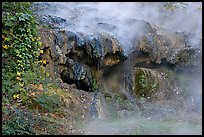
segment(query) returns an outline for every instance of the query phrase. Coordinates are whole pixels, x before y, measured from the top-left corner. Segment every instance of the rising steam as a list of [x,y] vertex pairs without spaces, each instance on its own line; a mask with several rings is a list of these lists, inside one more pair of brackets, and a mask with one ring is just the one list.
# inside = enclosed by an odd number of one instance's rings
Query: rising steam
[[194,40],[196,41],[201,38],[202,34],[202,16],[201,3],[187,3],[185,9],[179,8],[173,11],[169,10],[165,10],[161,3],[146,3],[134,2],[124,3],[118,2],[114,3],[110,2],[105,3],[103,2],[97,2],[93,3],[89,2],[71,2],[67,3],[55,2],[52,4],[55,5],[55,12],[47,11],[46,15],[47,14],[54,15],[66,19],[70,23],[65,29],[79,32],[90,33],[98,33],[105,32],[110,34],[118,38],[122,44],[126,54],[130,53],[132,46],[133,46],[131,42],[137,37],[143,34],[144,26],[141,22],[134,22],[134,19],[137,19],[147,21],[152,25],[156,25],[167,30],[172,32],[183,31],[191,32],[196,33]]

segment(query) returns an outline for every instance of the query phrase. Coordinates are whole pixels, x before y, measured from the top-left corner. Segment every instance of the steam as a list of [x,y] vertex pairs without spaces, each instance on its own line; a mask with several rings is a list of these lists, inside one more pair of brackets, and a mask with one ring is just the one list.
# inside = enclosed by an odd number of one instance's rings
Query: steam
[[179,122],[167,120],[168,121],[151,120],[150,118],[146,118],[134,116],[123,119],[119,119],[111,121],[106,121],[98,119],[91,121],[86,125],[82,132],[86,135],[161,135],[159,134],[168,135],[201,135],[201,133],[202,127],[198,125],[193,126],[188,123],[189,122],[181,121]]
[[124,3],[118,2],[114,3],[110,2],[105,3],[103,2],[87,2],[70,2],[68,3],[55,2],[51,3],[56,6],[55,12],[49,11],[46,14],[54,15],[66,19],[70,24],[64,29],[81,32],[94,34],[103,32],[108,33],[118,38],[122,44],[124,50],[126,54],[130,53],[133,46],[132,41],[133,43],[134,39],[144,34],[144,26],[143,22],[135,22],[135,19],[139,20],[143,20],[149,22],[153,26],[155,25],[165,29],[171,32],[184,31],[191,32],[195,33],[194,41],[198,41],[198,39],[201,39],[202,33],[202,10],[200,10],[201,6],[201,2],[195,2],[187,3],[186,9],[179,8],[174,11],[169,10],[165,10],[162,6],[163,3],[150,3],[132,2]]
[[[56,10],[48,9],[42,12],[43,14],[60,17],[65,19],[68,21],[68,25],[63,29],[90,34],[107,33],[117,38],[121,43],[124,50],[127,55],[131,52],[134,47],[133,43],[135,39],[146,33],[145,28],[144,21],[149,22],[153,26],[157,26],[164,29],[168,32],[182,32],[184,31],[196,34],[188,40],[196,44],[200,40],[202,40],[202,8],[202,2],[195,2],[187,3],[186,9],[175,9],[175,11],[165,10],[162,6],[163,3],[142,3],[138,2],[124,3],[116,2],[118,3],[107,2],[109,3],[97,2],[94,3],[90,2],[71,2],[67,3],[57,2],[52,2]],[[190,114],[182,112],[180,116],[174,116],[177,118],[170,126],[168,122],[166,126],[162,125],[155,125],[160,123],[157,123],[153,116],[140,116],[133,114],[123,119],[112,121],[97,119],[94,120],[85,125],[84,134],[156,134],[202,134],[202,123],[189,124],[189,121],[194,120],[190,112],[196,112],[195,121],[202,121],[201,110],[202,112],[202,78],[200,72],[193,76],[190,74],[185,74],[186,90],[179,94],[186,95],[185,102]],[[160,108],[157,113],[158,114],[162,113],[162,109]],[[105,104],[100,107],[106,107],[106,104]],[[125,128],[130,127],[130,130]],[[161,128],[166,128],[169,130],[163,129]],[[159,122],[162,123],[166,120]],[[158,107],[157,105],[152,107]],[[152,127],[154,131],[151,130]]]

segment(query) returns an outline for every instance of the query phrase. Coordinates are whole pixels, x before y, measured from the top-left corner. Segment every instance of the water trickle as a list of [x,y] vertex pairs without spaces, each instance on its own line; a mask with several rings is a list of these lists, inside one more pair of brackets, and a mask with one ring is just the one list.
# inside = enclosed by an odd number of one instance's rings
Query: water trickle
[[97,101],[97,99],[98,91],[96,91],[93,96],[92,100],[91,100],[89,108],[89,112],[88,112],[90,116],[92,119],[97,118],[98,118],[98,112],[96,107]]

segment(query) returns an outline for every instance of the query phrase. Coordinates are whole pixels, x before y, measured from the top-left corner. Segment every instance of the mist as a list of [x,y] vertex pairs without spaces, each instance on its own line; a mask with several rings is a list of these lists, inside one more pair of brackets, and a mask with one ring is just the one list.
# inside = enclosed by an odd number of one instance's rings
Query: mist
[[46,14],[54,15],[68,20],[69,24],[63,29],[66,29],[78,32],[82,32],[92,34],[100,33],[104,32],[112,35],[118,38],[122,45],[126,54],[130,53],[133,46],[132,42],[135,38],[143,35],[145,26],[140,22],[134,22],[134,19],[147,21],[153,26],[155,25],[165,29],[166,30],[172,32],[179,32],[183,31],[192,32],[196,34],[194,40],[202,39],[202,10],[200,10],[202,3],[197,2],[187,3],[186,9],[178,8],[173,11],[169,9],[165,10],[161,3],[154,3],[130,2],[127,3],[123,2],[94,2],[71,2],[67,3],[59,2],[54,2],[51,4],[55,5],[55,11],[53,12],[48,10]]
[[[70,2],[66,3],[62,2],[51,2],[55,7],[55,12],[47,9],[44,14],[57,16],[66,19],[68,22],[63,29],[88,34],[94,34],[107,33],[117,38],[127,56],[136,48],[135,39],[138,39],[142,36],[147,33],[145,28],[148,24],[144,25],[144,21],[149,23],[154,28],[158,28],[157,33],[162,33],[164,30],[169,33],[182,32],[189,32],[195,34],[188,39],[196,47],[200,41],[202,41],[202,2],[196,2],[186,3],[185,8],[176,8],[175,10],[165,9],[161,3],[156,2],[152,3],[132,2],[124,3],[126,2],[109,2],[105,3],[101,2]],[[101,100],[101,104],[98,104],[101,112],[99,112],[100,117],[89,120],[83,125],[82,134],[140,134],[202,134],[202,76],[201,72],[188,73],[184,71],[180,74],[183,79],[183,83],[178,83],[184,86],[178,91],[175,91],[182,95],[185,108],[178,110],[177,105],[179,104],[176,99],[173,104],[166,101],[164,106],[160,106],[157,104],[146,104],[146,108],[149,109],[149,112],[140,114],[140,110],[136,107],[131,114],[124,114],[120,117],[112,120],[106,115],[109,115],[108,104],[103,101],[103,97],[97,100]],[[106,79],[106,83],[114,83],[113,77]],[[126,89],[121,87],[121,92],[125,93],[127,96],[131,96],[128,92],[126,93]],[[103,92],[111,92],[111,89],[106,87]],[[122,75],[118,72],[115,72],[115,75]],[[134,100],[131,104],[134,105]],[[118,77],[114,78],[118,80]]]
[[[133,106],[131,110],[122,109],[118,111],[113,108],[119,105],[108,104],[103,96],[98,95],[97,100],[96,107],[98,111],[98,117],[93,117],[87,120],[83,125],[81,129],[81,133],[87,135],[201,135],[202,133],[202,80],[201,73],[196,73],[190,74],[186,72],[182,72],[182,74],[176,74],[183,78],[181,85],[172,89],[172,92],[178,92],[175,94],[181,95],[181,102],[178,98],[173,98],[168,100],[164,100],[161,104],[159,103],[146,102],[144,105],[145,110],[140,110],[136,104],[137,104],[131,94],[129,96],[127,91],[120,85],[117,86],[124,91],[120,91],[128,96],[129,103]],[[111,84],[116,84],[113,82],[114,78],[112,77],[105,81],[110,84],[104,87],[108,87],[102,92],[109,93],[114,92],[109,88]],[[175,89],[179,87],[180,91]],[[110,109],[109,105],[113,105]],[[185,88],[181,87],[185,85]],[[116,72],[118,75],[120,74]]]

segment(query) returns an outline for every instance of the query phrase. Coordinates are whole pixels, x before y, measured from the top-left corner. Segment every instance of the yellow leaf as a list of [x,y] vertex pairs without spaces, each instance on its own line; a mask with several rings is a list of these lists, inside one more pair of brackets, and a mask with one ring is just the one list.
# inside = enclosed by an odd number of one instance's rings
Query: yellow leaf
[[49,73],[46,73],[46,76],[49,76]]
[[24,83],[21,84],[20,82],[19,84],[22,88],[24,85]]
[[43,50],[39,50],[41,51],[39,52],[43,54]]
[[43,64],[46,64],[46,60],[43,60]]
[[39,45],[42,45],[42,42],[38,42]]
[[18,80],[21,80],[21,78],[19,77],[15,78]]
[[8,49],[8,46],[6,45],[3,46],[4,49]]
[[22,74],[19,72],[17,72],[17,76],[20,76]]
[[19,99],[19,94],[15,95],[13,95],[13,99]]
[[23,91],[25,89],[21,88],[20,87],[20,91]]

